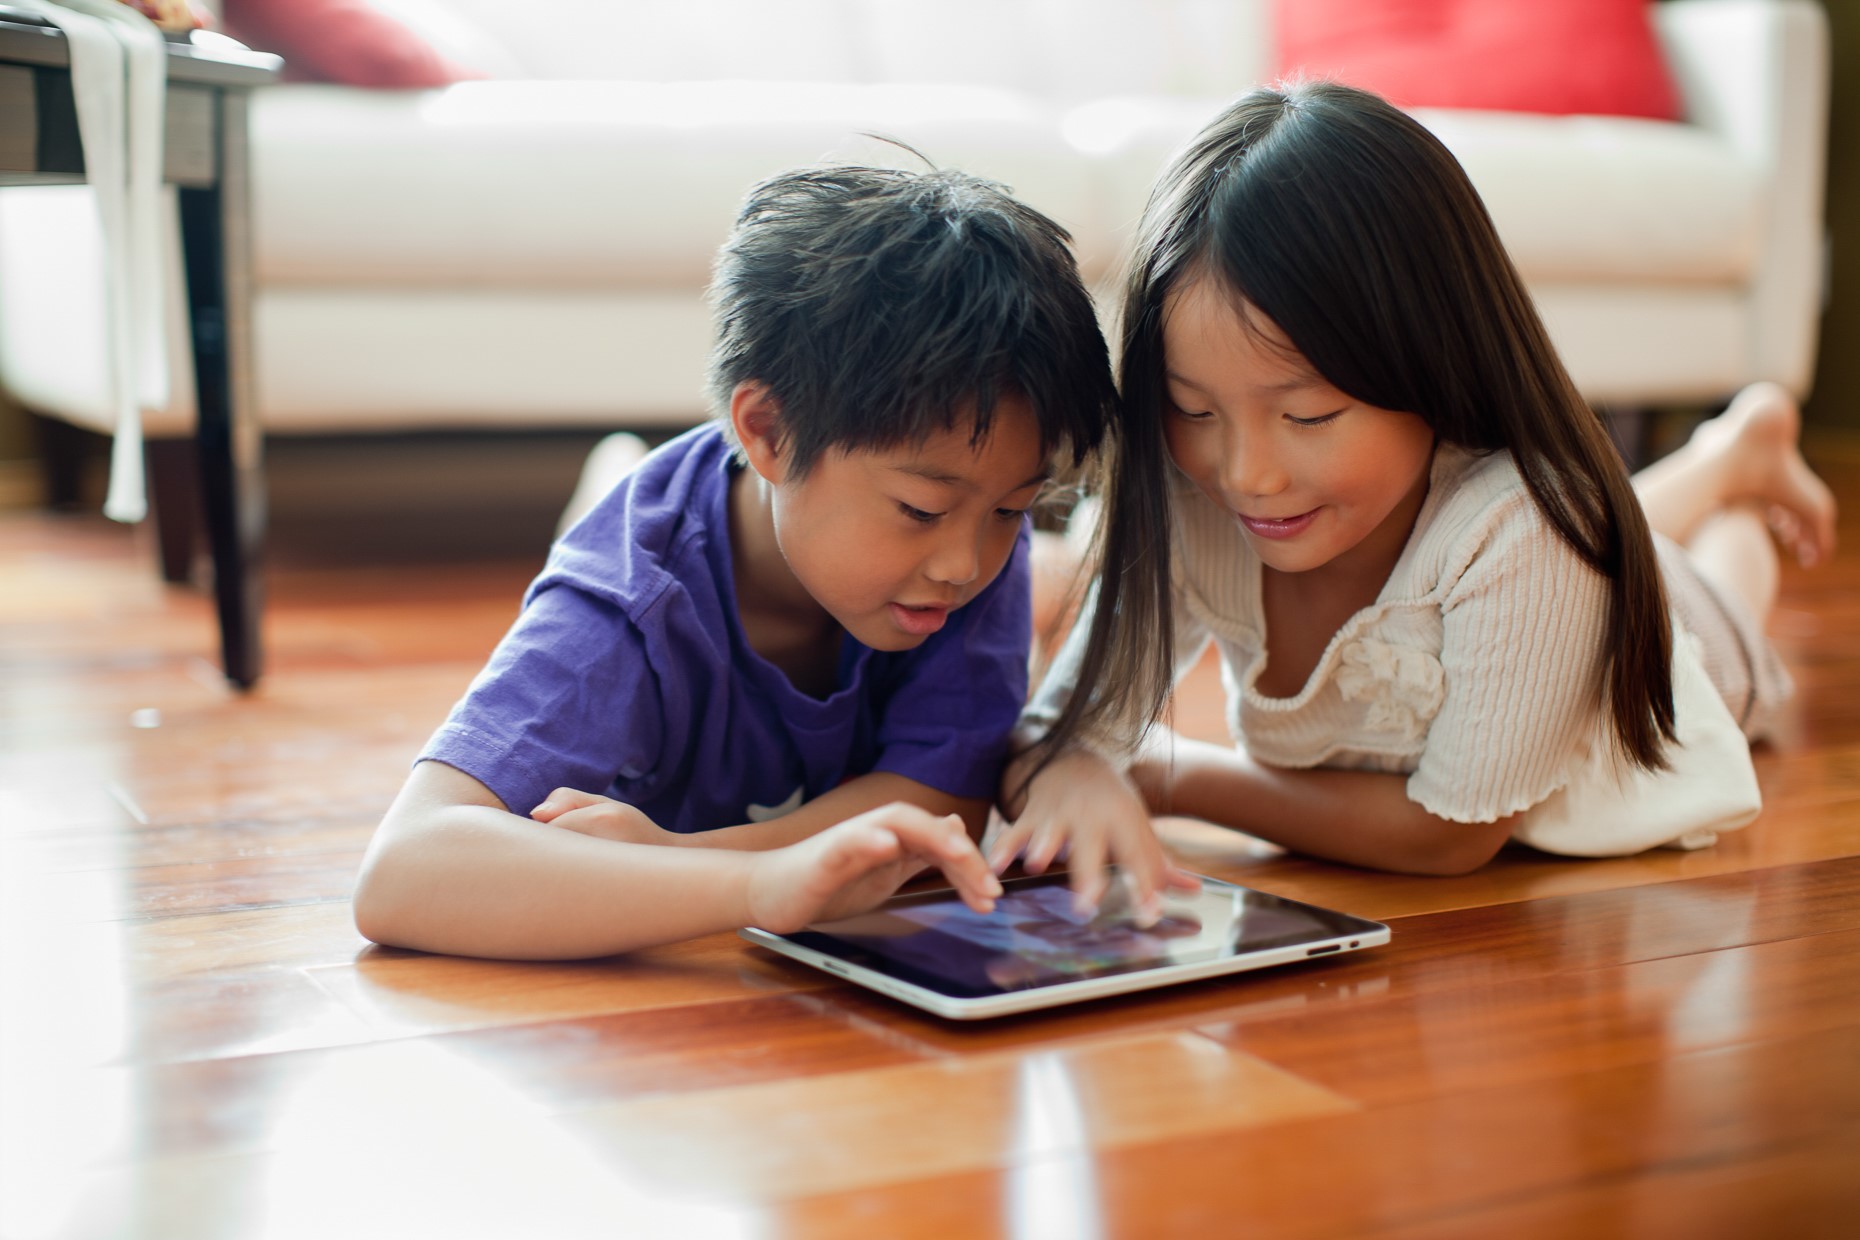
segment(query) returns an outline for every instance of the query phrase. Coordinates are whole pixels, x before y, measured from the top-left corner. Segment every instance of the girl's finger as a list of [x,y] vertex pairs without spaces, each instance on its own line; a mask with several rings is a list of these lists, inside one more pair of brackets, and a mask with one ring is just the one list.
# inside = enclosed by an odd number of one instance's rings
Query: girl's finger
[[1044,871],[1053,861],[1067,842],[1067,833],[1049,822],[1036,829],[1022,859],[1023,867],[1030,873],[1038,874]]
[[1097,837],[1087,837],[1074,841],[1071,854],[1070,883],[1074,896],[1073,905],[1075,912],[1085,916],[1095,913],[1108,886],[1108,875],[1105,867],[1106,853],[1103,840]]
[[1163,875],[1164,885],[1184,891],[1201,891],[1201,882],[1199,877],[1179,867],[1165,855]]
[[1031,828],[1017,823],[1000,832],[991,844],[987,858],[990,868],[998,875],[1021,854],[1031,834]]

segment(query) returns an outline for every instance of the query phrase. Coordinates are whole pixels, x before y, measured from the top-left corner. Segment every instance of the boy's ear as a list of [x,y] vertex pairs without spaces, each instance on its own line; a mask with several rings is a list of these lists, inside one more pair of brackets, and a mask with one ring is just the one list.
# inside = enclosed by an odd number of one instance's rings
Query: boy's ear
[[785,456],[781,444],[781,416],[779,402],[767,385],[758,381],[745,381],[736,385],[731,394],[730,415],[733,430],[750,467],[769,484],[779,485],[785,477]]

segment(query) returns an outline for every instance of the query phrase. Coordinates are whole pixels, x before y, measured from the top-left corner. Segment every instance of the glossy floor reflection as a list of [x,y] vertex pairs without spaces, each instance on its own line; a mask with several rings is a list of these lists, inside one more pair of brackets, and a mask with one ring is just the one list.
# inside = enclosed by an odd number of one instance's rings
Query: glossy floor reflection
[[[1756,824],[1707,851],[1574,863],[1516,849],[1463,879],[1407,879],[1312,863],[1202,823],[1167,823],[1170,843],[1192,869],[1391,922],[1394,942],[1364,954],[973,1026],[944,1023],[722,936],[623,959],[540,965],[445,959],[372,948],[356,935],[345,902],[359,854],[410,758],[503,629],[534,563],[277,568],[267,626],[275,662],[255,695],[230,694],[207,661],[214,630],[202,596],[159,586],[132,534],[100,522],[0,514],[0,1236],[9,1240],[575,1236],[1093,1237],[1249,1232],[1269,1236],[1849,1235],[1860,1210],[1860,626],[1860,498],[1853,499],[1840,559],[1824,573],[1787,573],[1775,630],[1802,687],[1777,743],[1757,755],[1768,806]],[[1218,729],[1217,684],[1204,668],[1184,688],[1177,717],[1191,730]],[[1859,459],[1829,465],[1845,495],[1860,497]]]

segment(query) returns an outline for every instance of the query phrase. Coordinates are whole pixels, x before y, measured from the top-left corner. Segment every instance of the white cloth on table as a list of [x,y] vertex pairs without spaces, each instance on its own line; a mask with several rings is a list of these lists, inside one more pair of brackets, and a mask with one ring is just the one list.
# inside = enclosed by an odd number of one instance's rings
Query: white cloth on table
[[104,245],[108,346],[108,387],[115,411],[115,433],[105,514],[118,521],[138,522],[146,515],[141,412],[165,406],[169,400],[160,208],[167,53],[162,34],[146,17],[116,0],[11,0],[14,6],[41,15],[64,32],[70,50],[70,71],[87,180],[93,189]]

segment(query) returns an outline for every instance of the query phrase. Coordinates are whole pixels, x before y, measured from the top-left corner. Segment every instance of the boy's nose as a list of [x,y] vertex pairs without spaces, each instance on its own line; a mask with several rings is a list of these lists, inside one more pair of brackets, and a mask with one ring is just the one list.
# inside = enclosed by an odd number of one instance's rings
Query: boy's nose
[[974,580],[980,573],[983,554],[980,537],[959,535],[941,541],[926,567],[927,574],[932,580],[955,586],[965,585]]

